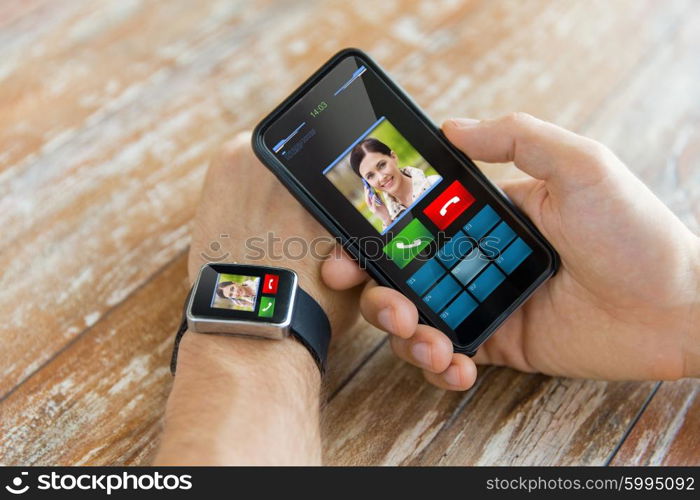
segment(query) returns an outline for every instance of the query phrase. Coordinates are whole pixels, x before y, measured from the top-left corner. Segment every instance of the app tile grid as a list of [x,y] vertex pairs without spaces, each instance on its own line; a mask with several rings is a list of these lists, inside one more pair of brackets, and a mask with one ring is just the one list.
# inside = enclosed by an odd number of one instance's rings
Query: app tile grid
[[495,211],[490,205],[486,205],[449,240],[441,247],[433,258],[427,261],[408,279],[407,283],[435,313],[453,329],[457,328],[532,252],[532,250]]

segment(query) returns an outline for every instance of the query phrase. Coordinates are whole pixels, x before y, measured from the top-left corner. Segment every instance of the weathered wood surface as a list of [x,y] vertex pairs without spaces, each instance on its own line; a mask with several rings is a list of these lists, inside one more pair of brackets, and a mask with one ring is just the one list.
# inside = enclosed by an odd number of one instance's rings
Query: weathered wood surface
[[671,384],[662,383],[647,407],[612,461],[613,465],[674,465],[679,463],[698,466],[700,462],[698,451],[700,447],[700,392],[700,384],[695,380],[685,380]]
[[[240,129],[246,129],[334,51],[345,46],[360,46],[373,54],[438,121],[453,114],[486,117],[514,110],[527,111],[607,142],[696,232],[700,227],[700,65],[700,5],[690,1],[606,1],[282,2],[145,2],[117,0],[56,2],[38,1],[0,3],[0,276],[0,464],[147,464],[155,447],[170,381],[166,365],[184,291],[188,232],[207,162],[218,145]],[[482,368],[477,388],[463,394],[444,393],[425,384],[418,372],[393,357],[380,332],[362,325],[333,342],[323,421],[326,461],[339,464],[560,464],[699,463],[696,382],[646,383],[613,383],[557,379],[492,368]],[[511,166],[489,166],[486,171],[495,178],[515,175]]]

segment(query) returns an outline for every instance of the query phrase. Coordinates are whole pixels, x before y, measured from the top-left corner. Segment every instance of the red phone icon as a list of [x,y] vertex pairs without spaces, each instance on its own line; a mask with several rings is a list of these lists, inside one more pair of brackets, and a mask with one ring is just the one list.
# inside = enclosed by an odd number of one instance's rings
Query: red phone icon
[[475,200],[472,194],[467,191],[458,181],[454,181],[434,200],[424,209],[425,215],[442,231],[458,218]]
[[456,204],[460,202],[460,200],[459,196],[455,196],[443,204],[439,211],[440,216],[444,217],[447,213],[447,209],[451,206],[450,205]]
[[263,293],[276,294],[278,285],[279,277],[278,275],[266,274],[264,278],[263,289]]

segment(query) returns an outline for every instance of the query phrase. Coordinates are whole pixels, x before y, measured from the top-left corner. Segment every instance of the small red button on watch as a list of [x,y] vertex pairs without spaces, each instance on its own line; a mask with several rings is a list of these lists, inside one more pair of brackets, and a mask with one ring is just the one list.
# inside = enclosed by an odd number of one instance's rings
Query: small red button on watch
[[451,185],[446,188],[443,192],[424,209],[424,214],[437,226],[439,230],[443,230],[458,218],[476,199],[458,181],[454,181]]
[[278,286],[279,277],[278,275],[266,274],[264,278],[263,288],[262,292],[270,294],[276,294]]

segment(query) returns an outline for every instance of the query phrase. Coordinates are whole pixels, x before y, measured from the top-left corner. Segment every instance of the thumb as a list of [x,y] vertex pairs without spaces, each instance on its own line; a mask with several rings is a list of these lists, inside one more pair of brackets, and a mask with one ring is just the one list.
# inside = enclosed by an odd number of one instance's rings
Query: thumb
[[611,152],[601,144],[555,125],[538,119],[524,113],[515,113],[493,120],[478,120],[458,118],[446,121],[443,125],[443,131],[449,140],[472,159],[480,161],[502,163],[512,161],[521,170],[535,178],[546,181],[550,189],[570,190],[593,184],[601,180],[607,175],[609,167],[617,160]]

